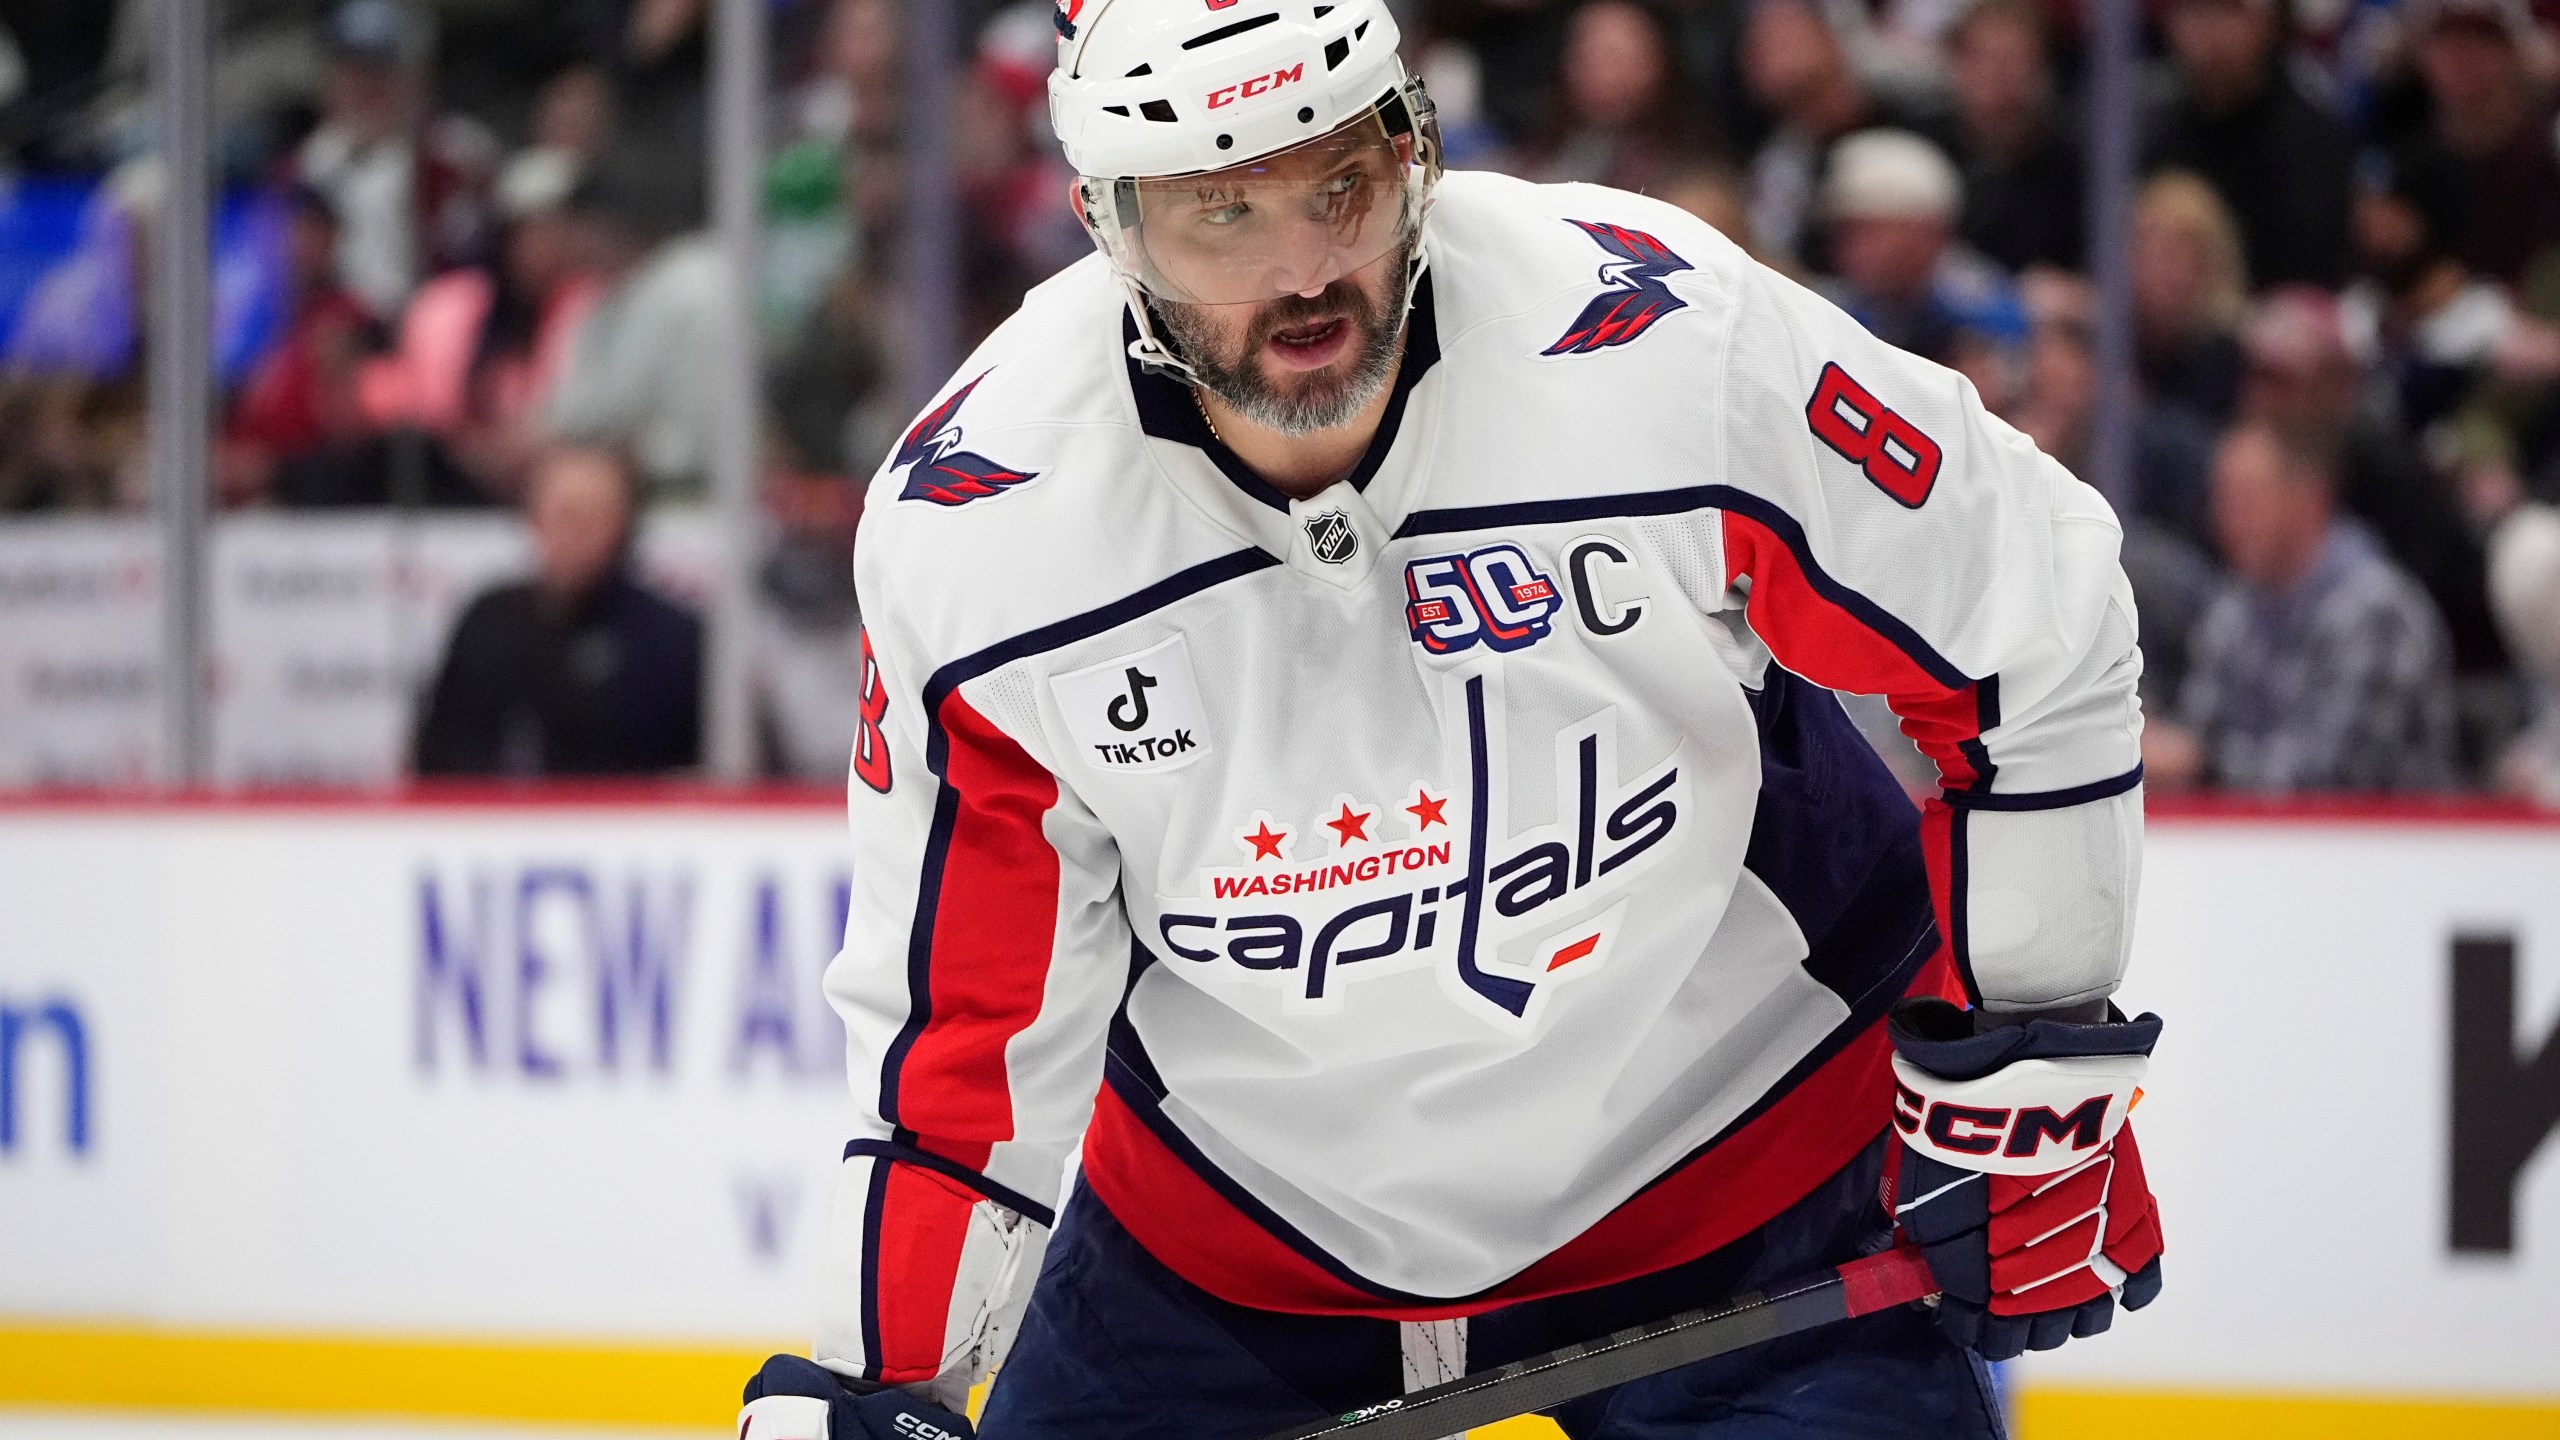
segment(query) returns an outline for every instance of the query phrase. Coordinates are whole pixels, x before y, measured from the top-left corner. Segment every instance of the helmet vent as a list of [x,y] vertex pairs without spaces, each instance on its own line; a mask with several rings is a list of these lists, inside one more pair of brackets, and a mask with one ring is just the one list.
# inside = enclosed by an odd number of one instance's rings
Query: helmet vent
[[1336,69],[1347,60],[1350,48],[1350,40],[1345,37],[1338,37],[1327,43],[1324,52],[1325,63],[1328,71]]
[[1160,99],[1143,102],[1139,108],[1140,114],[1148,121],[1164,123],[1178,123],[1178,118],[1169,102]]
[[1330,4],[1320,4],[1314,6],[1312,10],[1312,18],[1320,20],[1333,11],[1336,7]]
[[1126,118],[1131,116],[1131,110],[1125,105],[1111,105],[1103,107],[1106,112],[1118,115]]
[[1278,21],[1281,16],[1274,11],[1250,17],[1182,41],[1180,47],[1186,51],[1206,46]]
[[1138,78],[1153,74],[1151,63],[1142,63],[1127,72],[1124,78]]
[[1363,20],[1355,28],[1353,34],[1355,40],[1364,39],[1371,22]]

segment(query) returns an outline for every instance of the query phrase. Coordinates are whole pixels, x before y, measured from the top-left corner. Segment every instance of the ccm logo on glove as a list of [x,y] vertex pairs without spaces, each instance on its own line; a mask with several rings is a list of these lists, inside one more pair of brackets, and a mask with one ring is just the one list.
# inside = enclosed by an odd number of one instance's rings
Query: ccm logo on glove
[[2066,1168],[2107,1144],[2122,1124],[2145,1069],[2145,1056],[2130,1055],[2020,1060],[1975,1080],[1951,1081],[1897,1056],[1893,1120],[1908,1144],[1952,1167],[1993,1173],[2042,1174]]
[[1997,1151],[2009,1157],[2036,1157],[2044,1140],[2067,1141],[2071,1150],[2087,1151],[2101,1143],[2103,1123],[2112,1095],[2093,1095],[2062,1115],[2046,1105],[2017,1110],[1928,1103],[1926,1098],[1906,1085],[1896,1083],[1895,1123],[1906,1136],[1920,1131],[1939,1148],[1980,1156]]

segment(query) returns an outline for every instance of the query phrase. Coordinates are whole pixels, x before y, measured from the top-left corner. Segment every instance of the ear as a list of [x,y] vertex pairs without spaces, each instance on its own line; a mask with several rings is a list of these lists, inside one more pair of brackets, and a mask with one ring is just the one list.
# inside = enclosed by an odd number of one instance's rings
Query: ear
[[1083,177],[1071,175],[1067,180],[1066,197],[1071,211],[1087,234],[1094,240],[1099,249],[1102,245],[1102,240],[1095,226],[1094,220],[1085,200]]

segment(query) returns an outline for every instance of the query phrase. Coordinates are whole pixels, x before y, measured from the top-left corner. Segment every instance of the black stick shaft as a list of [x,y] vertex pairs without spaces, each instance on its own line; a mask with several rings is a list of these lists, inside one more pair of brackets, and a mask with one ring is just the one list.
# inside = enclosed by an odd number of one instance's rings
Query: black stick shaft
[[1936,1291],[1920,1252],[1906,1246],[1737,1298],[1713,1310],[1694,1310],[1411,1393],[1273,1436],[1268,1440],[1435,1440],[1547,1408],[1587,1394],[1814,1327],[1925,1298]]

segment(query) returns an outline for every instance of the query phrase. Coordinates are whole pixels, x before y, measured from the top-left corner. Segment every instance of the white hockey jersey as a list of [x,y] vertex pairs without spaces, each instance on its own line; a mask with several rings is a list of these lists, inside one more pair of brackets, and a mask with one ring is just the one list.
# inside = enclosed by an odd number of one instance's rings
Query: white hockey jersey
[[[1354,474],[1311,500],[1288,501],[1216,443],[1184,388],[1129,363],[1123,291],[1096,259],[1050,280],[982,348],[874,480],[857,560],[870,657],[852,794],[856,903],[827,988],[845,1018],[865,1129],[847,1149],[820,1357],[855,1374],[909,1384],[961,1369],[1023,1272],[1080,1138],[1084,1182],[1159,1260],[1223,1299],[1298,1312],[1447,1317],[1662,1269],[1744,1236],[1846,1163],[1888,1123],[1885,1008],[1923,989],[2020,1009],[2102,996],[2121,972],[2139,848],[2135,630],[2103,501],[1985,409],[1960,376],[1892,349],[1679,211],[1630,194],[1457,173],[1439,188],[1404,365],[1378,438]],[[1827,691],[1884,693],[1943,774],[1947,798],[1915,812]]]

